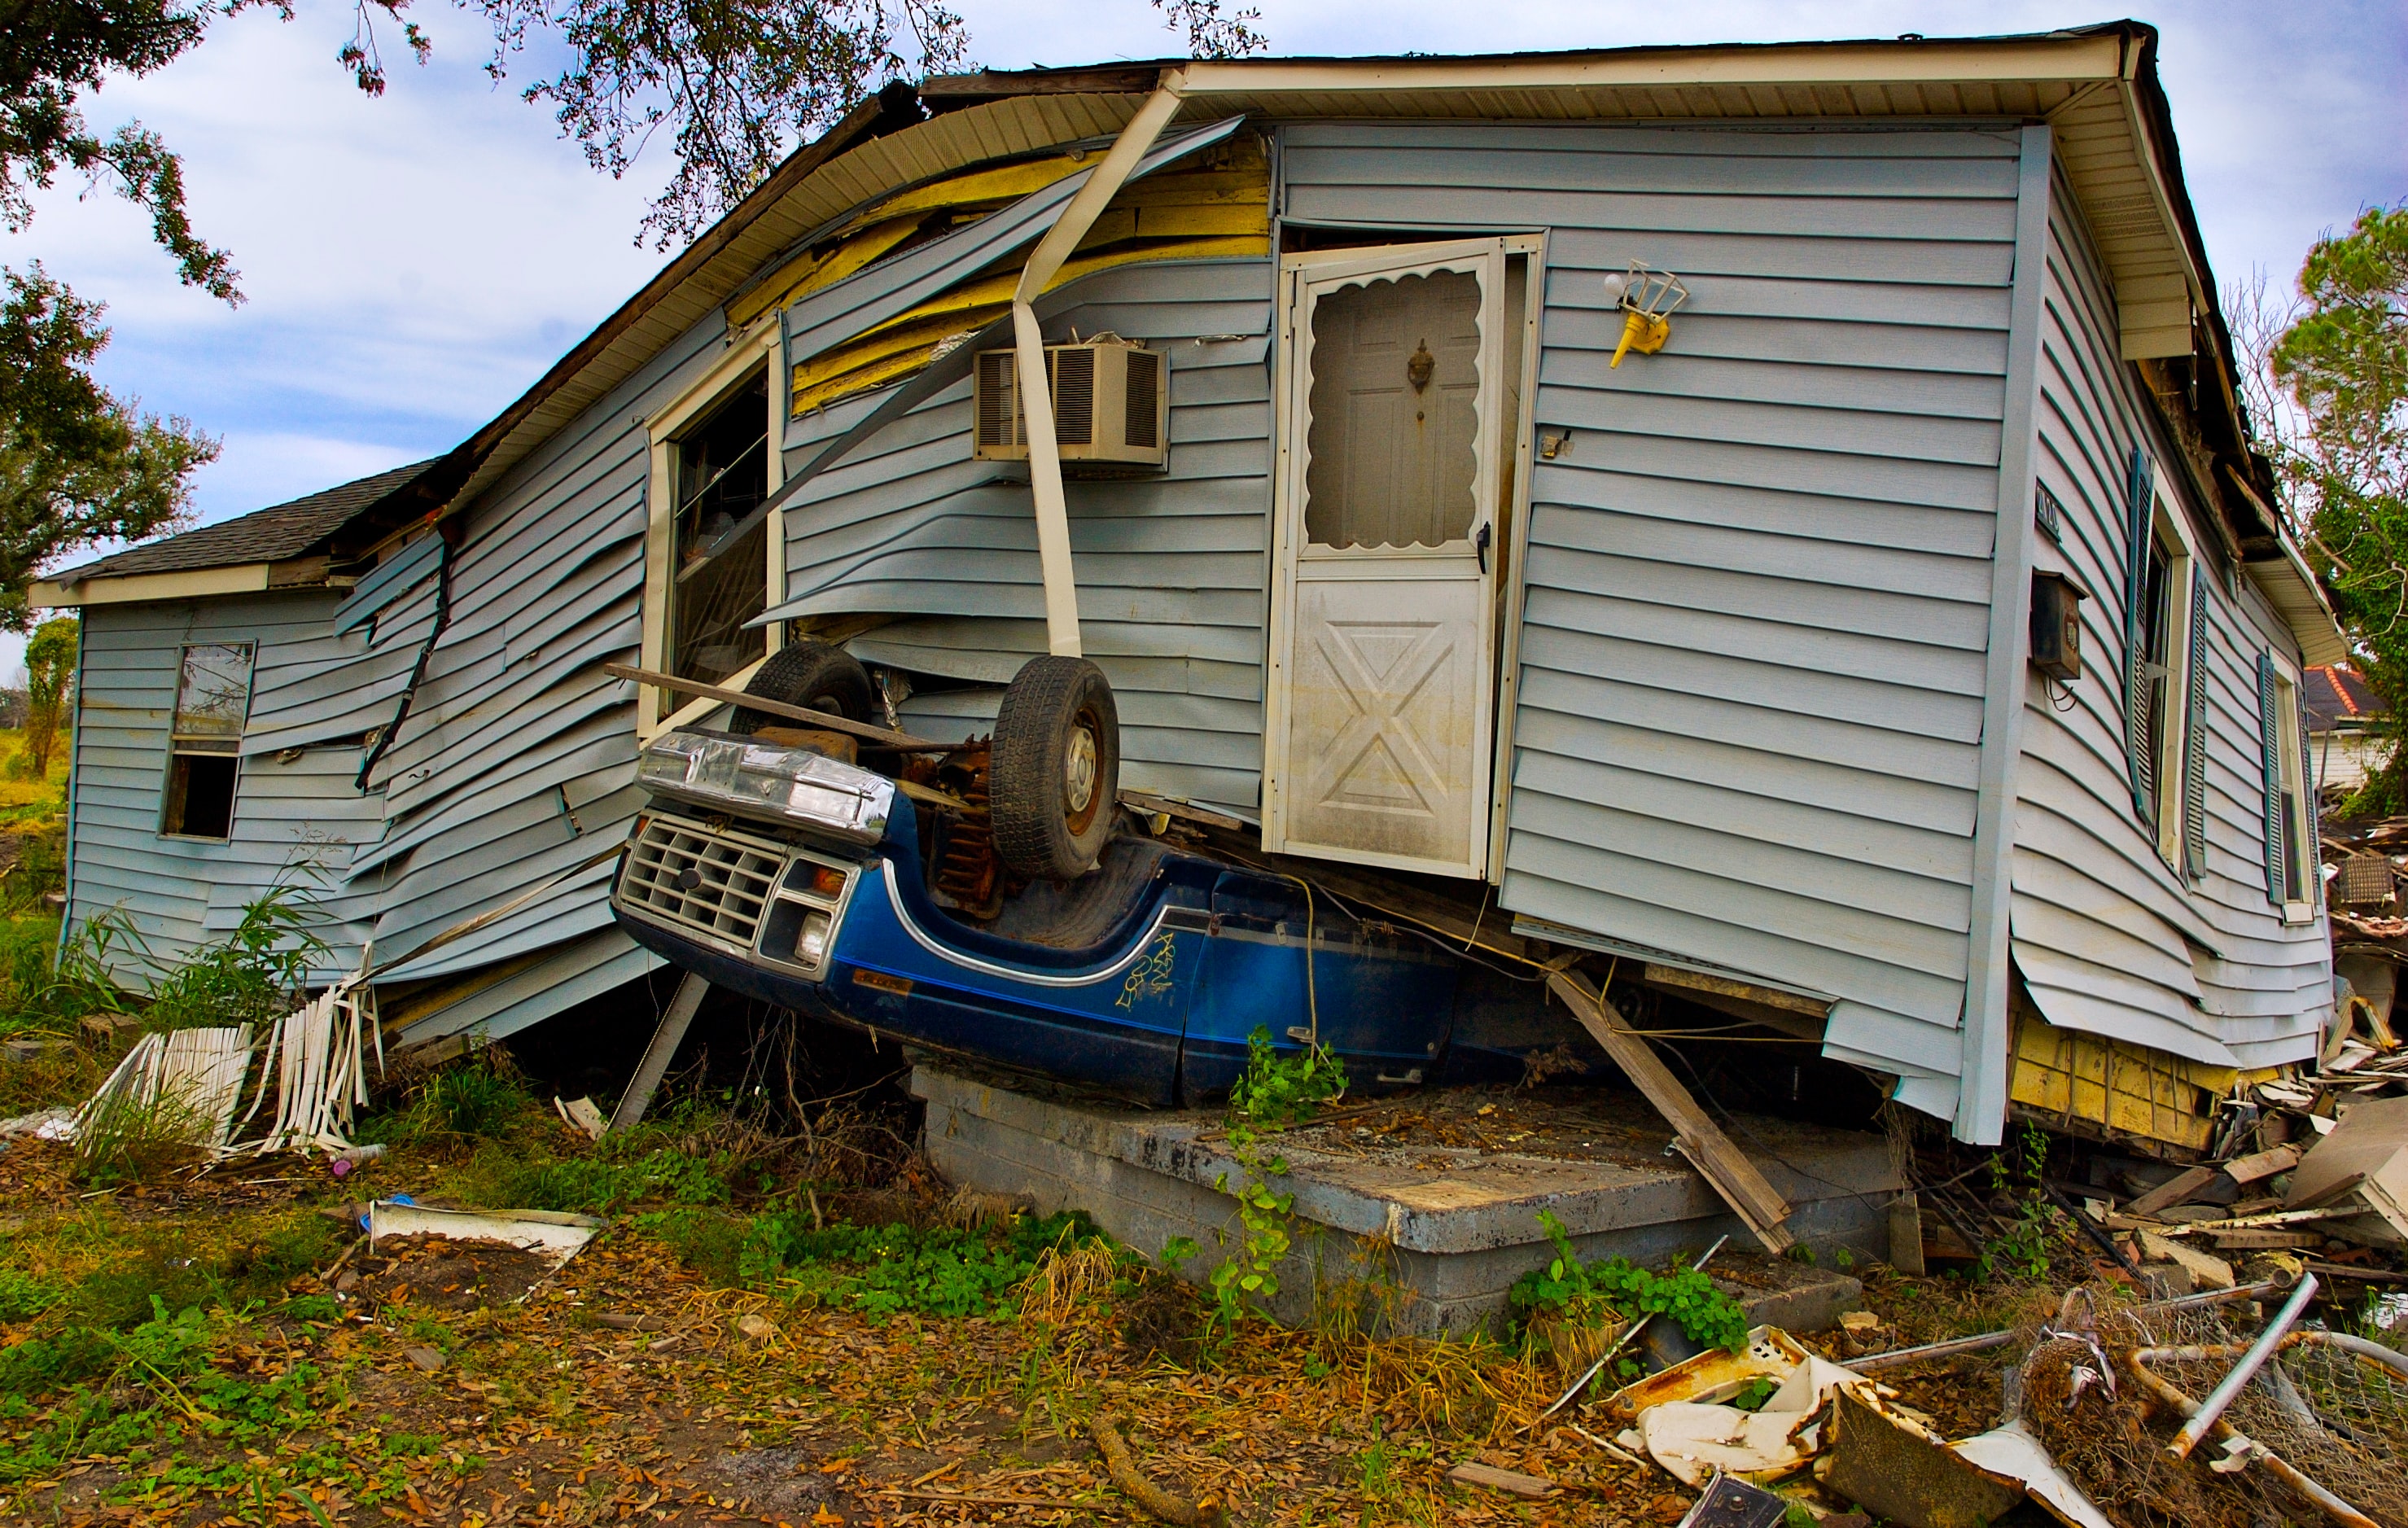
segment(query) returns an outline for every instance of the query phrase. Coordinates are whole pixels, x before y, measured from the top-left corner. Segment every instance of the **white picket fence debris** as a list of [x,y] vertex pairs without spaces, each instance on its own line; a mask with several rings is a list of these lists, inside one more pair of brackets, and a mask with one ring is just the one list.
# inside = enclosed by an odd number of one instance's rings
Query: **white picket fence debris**
[[[273,1026],[266,1050],[275,1074],[277,1110],[266,1135],[248,1149],[263,1155],[284,1150],[320,1148],[331,1152],[348,1150],[354,1108],[369,1102],[364,1064],[367,1035],[377,1031],[373,989],[363,982],[348,981],[330,987]],[[259,1112],[269,1090],[269,1067],[263,1065],[260,1086],[244,1124]],[[377,1054],[381,1062],[380,1033],[376,1037]]]
[[154,1126],[177,1130],[194,1145],[222,1150],[233,1129],[233,1119],[252,1052],[251,1027],[240,1025],[145,1034],[74,1117],[74,1136],[79,1143],[120,1127],[130,1119],[149,1114]]

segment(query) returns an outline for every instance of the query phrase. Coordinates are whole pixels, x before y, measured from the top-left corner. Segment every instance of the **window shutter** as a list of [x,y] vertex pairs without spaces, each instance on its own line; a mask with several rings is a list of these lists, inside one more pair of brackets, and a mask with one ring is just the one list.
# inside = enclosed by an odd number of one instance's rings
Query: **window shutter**
[[[2309,715],[2302,693],[2298,710],[2300,729],[2303,840],[2314,850],[2320,843],[2317,817],[2318,809],[2316,781],[2312,771],[2313,751]],[[2321,857],[2319,852],[2311,860],[2302,878],[2307,902],[2312,908],[2322,905],[2323,884]]]
[[2258,694],[2261,717],[2261,756],[2264,789],[2264,812],[2266,887],[2270,902],[2280,907],[2284,903],[2285,862],[2286,849],[2282,828],[2282,792],[2278,734],[2279,721],[2274,667],[2271,656],[2261,651],[2258,663]]
[[2205,839],[2206,807],[2206,715],[2204,671],[2208,649],[2206,578],[2194,563],[2192,605],[2187,635],[2185,750],[2183,791],[2184,832],[2184,867],[2186,877],[2195,880],[2204,878],[2206,866]]
[[2144,823],[2155,823],[2155,739],[2149,735],[2148,675],[2144,650],[2146,624],[2143,605],[2152,536],[2151,493],[2153,467],[2146,450],[2136,445],[2132,453],[2128,489],[2127,564],[2125,571],[2126,721],[2128,775],[2136,810]]

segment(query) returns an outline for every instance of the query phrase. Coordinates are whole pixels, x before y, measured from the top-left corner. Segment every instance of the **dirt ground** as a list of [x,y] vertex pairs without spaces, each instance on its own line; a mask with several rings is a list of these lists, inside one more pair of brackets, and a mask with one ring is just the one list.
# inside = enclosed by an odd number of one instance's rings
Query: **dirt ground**
[[[199,1378],[122,1365],[108,1399],[118,1421],[62,1448],[60,1407],[0,1407],[0,1520],[29,1522],[531,1524],[752,1522],[787,1525],[1146,1521],[1111,1484],[1086,1427],[1099,1408],[1125,1416],[1137,1459],[1157,1482],[1188,1495],[1217,1494],[1239,1522],[1671,1524],[1692,1497],[1662,1472],[1616,1460],[1564,1425],[1521,1426],[1562,1384],[1552,1367],[1416,1344],[1356,1342],[1327,1359],[1312,1335],[1251,1325],[1212,1364],[1191,1366],[1203,1307],[1182,1289],[1086,1307],[1058,1322],[897,1315],[882,1321],[756,1291],[716,1289],[634,1219],[624,1217],[555,1274],[513,1249],[413,1237],[358,1245],[345,1224],[335,1259],[285,1278],[286,1312],[216,1317]],[[76,1192],[62,1148],[19,1139],[0,1158],[0,1266],[33,1275],[132,1244],[194,1250],[229,1227],[320,1215],[340,1198],[408,1189],[408,1170],[385,1164],[337,1188],[307,1164],[265,1164],[100,1193]],[[1942,1282],[1872,1276],[1870,1302],[1889,1323],[1849,1346],[1868,1350],[1980,1325],[1981,1303]],[[1976,1362],[1900,1383],[1909,1403],[1963,1432],[1996,1421],[1997,1375]],[[1447,1481],[1445,1471],[1469,1459],[1548,1477],[1559,1489],[1538,1502]]]

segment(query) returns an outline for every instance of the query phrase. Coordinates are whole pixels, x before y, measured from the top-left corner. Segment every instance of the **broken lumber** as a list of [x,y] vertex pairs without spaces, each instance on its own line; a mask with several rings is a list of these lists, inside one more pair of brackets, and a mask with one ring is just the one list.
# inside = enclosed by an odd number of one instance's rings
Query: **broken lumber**
[[2300,1162],[2300,1151],[2294,1147],[2286,1144],[2229,1162],[2223,1170],[2237,1182],[2245,1185],[2292,1169]]
[[1770,1252],[1784,1252],[1795,1240],[1781,1227],[1793,1209],[1715,1123],[1600,992],[1577,974],[1567,971],[1551,974],[1547,985],[1674,1129],[1677,1147]]
[[1526,1498],[1539,1499],[1552,1495],[1557,1488],[1553,1479],[1472,1462],[1457,1464],[1449,1472],[1449,1478],[1458,1483],[1498,1490]]
[[2136,1216],[2149,1216],[2167,1207],[2182,1203],[2214,1180],[2219,1168],[2194,1165],[2123,1206],[2125,1213]]
[[682,978],[642,1058],[637,1073],[613,1112],[607,1130],[624,1131],[641,1121],[710,983],[699,975],[686,973]]
[[900,751],[948,752],[961,745],[918,738],[910,735],[731,689],[615,663],[605,663],[598,667],[612,677],[752,709],[766,714],[805,722],[817,729],[836,732]]

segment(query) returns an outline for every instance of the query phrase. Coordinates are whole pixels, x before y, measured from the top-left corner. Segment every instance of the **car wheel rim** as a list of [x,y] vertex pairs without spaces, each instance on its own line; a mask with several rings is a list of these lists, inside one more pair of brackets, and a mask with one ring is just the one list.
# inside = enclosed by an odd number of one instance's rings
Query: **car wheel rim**
[[1091,812],[1096,793],[1098,769],[1096,740],[1093,728],[1080,723],[1071,727],[1065,758],[1064,798],[1067,813],[1074,821],[1086,818]]

